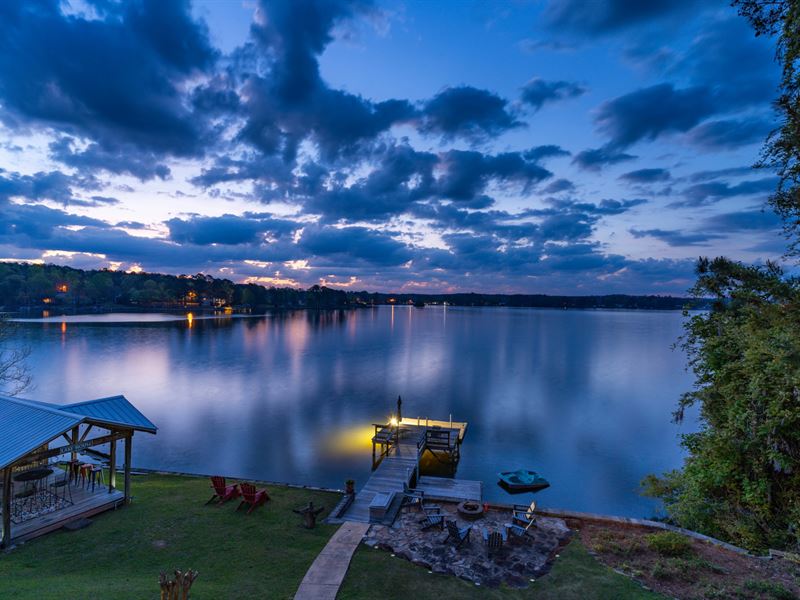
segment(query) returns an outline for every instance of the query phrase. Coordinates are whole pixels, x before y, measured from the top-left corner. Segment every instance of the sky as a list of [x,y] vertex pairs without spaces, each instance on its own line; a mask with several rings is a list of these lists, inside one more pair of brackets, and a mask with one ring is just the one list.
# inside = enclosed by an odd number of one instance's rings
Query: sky
[[429,293],[458,291],[567,294],[684,294],[691,285],[697,256],[722,256],[755,263],[779,257],[785,248],[778,218],[763,206],[777,182],[772,172],[753,168],[764,140],[778,122],[772,106],[779,78],[772,39],[758,38],[726,0],[539,0],[535,1],[203,0],[11,0],[0,3],[0,259],[38,261],[88,268],[209,275],[278,286],[307,287],[317,283],[341,289]]

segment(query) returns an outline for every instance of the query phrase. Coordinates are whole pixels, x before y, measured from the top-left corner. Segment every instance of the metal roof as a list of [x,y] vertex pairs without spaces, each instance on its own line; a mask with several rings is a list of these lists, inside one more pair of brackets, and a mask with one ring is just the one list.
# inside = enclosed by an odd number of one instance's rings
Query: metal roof
[[99,421],[114,425],[119,425],[153,433],[157,432],[157,427],[137,409],[122,395],[59,406],[60,410],[85,416],[94,421]]
[[123,396],[118,396],[61,406],[43,402],[9,397],[0,395],[0,469],[4,468],[51,441],[81,423],[91,423],[101,425],[115,425],[156,434],[157,428]]
[[0,468],[4,468],[18,459],[42,446],[83,421],[79,415],[62,412],[49,406],[34,402],[29,402],[19,399],[0,396],[0,446]]

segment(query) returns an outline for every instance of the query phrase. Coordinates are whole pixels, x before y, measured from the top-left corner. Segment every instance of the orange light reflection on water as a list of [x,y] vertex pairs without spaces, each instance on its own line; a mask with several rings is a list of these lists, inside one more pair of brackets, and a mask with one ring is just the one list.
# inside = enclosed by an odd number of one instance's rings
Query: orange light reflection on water
[[188,327],[192,329],[194,317],[193,313],[190,312],[186,315]]

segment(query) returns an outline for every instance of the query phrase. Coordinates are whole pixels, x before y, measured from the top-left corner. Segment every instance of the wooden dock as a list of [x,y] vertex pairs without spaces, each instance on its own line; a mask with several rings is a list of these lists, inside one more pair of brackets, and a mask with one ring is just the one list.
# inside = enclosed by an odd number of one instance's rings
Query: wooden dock
[[[482,500],[482,482],[419,475],[419,464],[421,456],[427,451],[442,456],[442,460],[459,461],[460,447],[466,432],[467,424],[449,421],[436,421],[428,419],[404,418],[400,423],[389,425],[375,425],[375,435],[373,439],[373,473],[341,517],[343,521],[392,523],[399,511],[405,487],[413,487],[424,492],[425,498],[445,501]],[[384,517],[378,521],[370,518],[370,505],[378,494],[394,494],[394,499],[387,509]]]

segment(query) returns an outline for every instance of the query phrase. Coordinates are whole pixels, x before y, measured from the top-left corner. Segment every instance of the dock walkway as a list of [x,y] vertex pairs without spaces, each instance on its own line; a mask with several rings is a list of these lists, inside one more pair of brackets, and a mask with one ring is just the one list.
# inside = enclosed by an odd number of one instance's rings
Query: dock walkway
[[457,455],[458,449],[466,431],[466,423],[405,418],[398,429],[384,428],[376,432],[376,438],[385,446],[371,476],[362,489],[358,491],[353,502],[341,518],[345,521],[370,523],[370,505],[378,494],[395,494],[394,500],[387,510],[383,523],[392,523],[402,503],[402,491],[416,479],[416,489],[423,491],[426,498],[454,501],[471,500],[482,501],[482,482],[429,476],[418,477],[419,459],[425,451],[442,451]]

